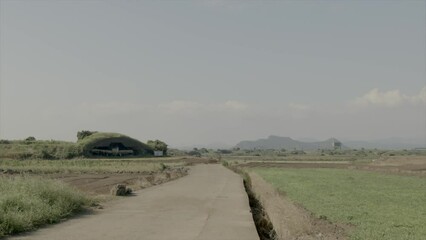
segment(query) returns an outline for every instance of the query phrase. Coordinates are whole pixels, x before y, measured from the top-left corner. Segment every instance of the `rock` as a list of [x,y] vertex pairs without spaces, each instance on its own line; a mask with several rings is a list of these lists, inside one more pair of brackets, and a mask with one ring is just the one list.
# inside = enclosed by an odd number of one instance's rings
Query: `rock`
[[122,184],[117,184],[110,191],[112,195],[117,196],[123,196],[128,195],[132,193],[132,189],[131,188],[127,188],[126,185]]

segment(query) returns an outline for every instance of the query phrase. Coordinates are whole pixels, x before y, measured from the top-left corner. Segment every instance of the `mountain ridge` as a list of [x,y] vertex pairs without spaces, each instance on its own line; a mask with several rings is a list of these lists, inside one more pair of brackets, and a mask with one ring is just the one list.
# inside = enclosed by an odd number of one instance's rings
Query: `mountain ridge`
[[255,140],[248,140],[239,142],[236,146],[237,148],[250,150],[251,149],[287,149],[306,150],[329,149],[333,149],[340,146],[344,147],[338,139],[334,138],[330,138],[326,140],[322,141],[312,142],[304,142],[295,140],[289,137],[282,137],[274,135],[271,135],[267,138]]

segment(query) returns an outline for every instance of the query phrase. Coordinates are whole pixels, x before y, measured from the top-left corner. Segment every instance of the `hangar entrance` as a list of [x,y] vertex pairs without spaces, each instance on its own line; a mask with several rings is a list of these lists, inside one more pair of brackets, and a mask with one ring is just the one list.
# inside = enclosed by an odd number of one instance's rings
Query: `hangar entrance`
[[126,147],[123,143],[119,142],[111,142],[109,145],[105,146],[95,146],[91,151],[92,155],[109,156],[122,156],[135,155],[136,153],[132,148],[128,147]]

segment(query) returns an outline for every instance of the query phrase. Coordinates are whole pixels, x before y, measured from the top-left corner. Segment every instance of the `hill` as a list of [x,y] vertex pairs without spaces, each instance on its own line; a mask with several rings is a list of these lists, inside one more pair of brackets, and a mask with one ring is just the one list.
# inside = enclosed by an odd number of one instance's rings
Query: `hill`
[[291,138],[287,137],[274,136],[272,135],[265,139],[260,139],[252,141],[242,141],[236,145],[237,148],[244,149],[287,149],[306,150],[329,149],[333,149],[340,144],[340,141],[334,138],[331,138],[324,141],[312,142],[303,142],[295,140]]

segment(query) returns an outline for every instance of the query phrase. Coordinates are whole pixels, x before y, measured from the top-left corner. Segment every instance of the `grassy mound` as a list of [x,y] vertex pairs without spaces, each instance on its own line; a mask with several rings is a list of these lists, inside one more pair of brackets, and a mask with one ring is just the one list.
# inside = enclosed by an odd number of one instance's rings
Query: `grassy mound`
[[34,177],[20,176],[15,178],[0,177],[0,236],[8,235],[34,229],[39,226],[49,223],[53,223],[57,222],[61,219],[81,210],[83,206],[90,204],[90,200],[81,193],[66,185],[60,182],[48,179]]
[[123,143],[127,147],[131,148],[135,151],[135,155],[143,155],[149,153],[153,151],[153,149],[147,145],[137,140],[122,134],[116,133],[95,132],[92,135],[85,137],[77,142],[77,145],[82,149],[84,156],[90,156],[90,150],[97,146],[108,145],[112,142],[118,142]]

